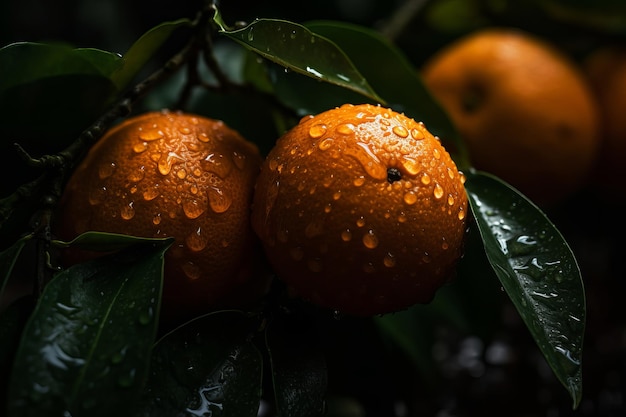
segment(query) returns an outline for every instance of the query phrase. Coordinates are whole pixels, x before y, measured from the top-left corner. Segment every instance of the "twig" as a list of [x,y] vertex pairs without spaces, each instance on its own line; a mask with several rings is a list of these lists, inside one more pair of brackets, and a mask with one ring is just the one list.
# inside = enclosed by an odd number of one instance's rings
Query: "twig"
[[406,0],[401,6],[397,8],[391,17],[380,30],[381,34],[392,41],[396,39],[412,21],[418,13],[428,2],[428,0]]

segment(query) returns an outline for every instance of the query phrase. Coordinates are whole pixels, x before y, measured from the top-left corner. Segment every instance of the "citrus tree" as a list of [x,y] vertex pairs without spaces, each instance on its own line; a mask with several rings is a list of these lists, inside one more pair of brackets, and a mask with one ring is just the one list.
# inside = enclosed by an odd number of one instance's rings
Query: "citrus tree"
[[[163,22],[145,33],[121,55],[98,49],[77,48],[55,43],[12,43],[0,49],[0,97],[3,142],[12,142],[19,174],[5,180],[0,205],[1,253],[0,295],[5,303],[0,315],[0,357],[3,406],[8,415],[169,415],[280,416],[348,415],[349,409],[332,401],[351,391],[342,387],[336,369],[385,368],[402,388],[405,376],[436,380],[431,351],[438,323],[476,331],[500,311],[500,288],[520,316],[549,368],[577,408],[582,398],[582,352],[586,318],[585,293],[577,260],[565,239],[541,208],[495,175],[474,169],[462,137],[423,84],[416,68],[387,34],[368,27],[339,21],[296,22],[267,18],[236,24],[225,21],[215,5],[210,3],[188,19]],[[225,120],[267,154],[275,145],[276,139],[306,117],[348,104],[368,103],[388,107],[426,125],[448,150],[465,179],[464,187],[468,203],[468,235],[456,279],[438,292],[433,302],[392,313],[358,318],[290,296],[281,280],[274,276],[266,295],[251,308],[210,310],[175,326],[166,326],[159,316],[163,291],[164,260],[174,240],[88,231],[72,240],[59,240],[52,227],[67,179],[91,147],[118,121],[149,110],[175,109]],[[99,252],[103,255],[69,267],[57,256],[68,247]],[[584,12],[561,1],[548,1],[544,6],[573,22],[584,20]],[[447,10],[468,10],[449,0],[429,16],[442,19]],[[380,399],[393,402],[411,395],[401,389]],[[594,25],[609,18],[598,12]],[[266,266],[259,266],[256,274],[267,274]],[[163,51],[173,51],[171,57],[163,59]],[[44,150],[35,156],[30,149]]]

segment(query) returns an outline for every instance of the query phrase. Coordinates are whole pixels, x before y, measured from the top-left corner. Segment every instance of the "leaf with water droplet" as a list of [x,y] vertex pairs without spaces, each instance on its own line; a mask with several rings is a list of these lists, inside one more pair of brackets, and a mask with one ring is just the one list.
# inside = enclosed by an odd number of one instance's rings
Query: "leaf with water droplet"
[[[311,31],[304,26],[288,21],[272,19],[257,19],[244,28],[232,30],[225,27],[222,23],[220,32],[267,59],[291,70],[310,77],[349,89],[380,103],[385,103],[370,86],[367,81],[354,66],[346,55],[331,41]],[[222,20],[217,20],[218,25]]]
[[278,414],[287,417],[307,417],[322,416],[324,412],[324,402],[328,382],[327,369],[324,354],[319,344],[319,336],[310,322],[296,315],[289,315],[280,314],[273,317],[266,330],[266,342],[270,357],[271,369]]
[[171,244],[171,239],[140,243],[119,252],[76,265],[57,274],[47,285],[33,313],[25,327],[15,359],[9,392],[9,416],[62,415],[66,412],[72,415],[108,416],[118,414],[120,404],[133,404],[141,393],[142,384],[148,371],[149,357],[156,336],[157,320],[145,325],[139,322],[138,317],[146,311],[159,311],[164,253]]
[[110,252],[130,247],[130,246],[141,243],[162,242],[163,239],[146,238],[113,233],[89,231],[82,234],[69,242],[54,240],[53,244],[61,248],[69,247],[73,247],[91,251],[104,252]]
[[154,347],[150,372],[138,416],[175,415],[247,416],[252,417],[257,415],[261,393],[262,359],[260,353],[250,339],[258,324],[257,320],[241,312],[233,311],[221,311],[196,318],[166,335]]
[[572,396],[575,407],[580,403],[582,392],[582,377],[581,364],[586,315],[585,296],[581,274],[574,254],[560,232],[534,204],[494,176],[479,172],[468,172],[465,185],[487,256],[502,285],[521,316],[546,359],[560,381]]

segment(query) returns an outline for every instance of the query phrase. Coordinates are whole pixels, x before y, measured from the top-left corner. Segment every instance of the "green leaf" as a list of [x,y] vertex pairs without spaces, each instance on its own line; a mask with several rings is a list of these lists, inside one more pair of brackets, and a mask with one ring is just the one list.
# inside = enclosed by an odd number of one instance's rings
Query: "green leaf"
[[120,91],[125,88],[153,56],[158,49],[179,29],[192,26],[190,20],[186,19],[180,19],[172,22],[165,22],[154,27],[141,36],[129,49],[123,56],[123,66],[116,71],[112,73],[111,78]]
[[129,409],[119,404],[131,405],[140,394],[148,370],[149,356],[156,334],[162,285],[163,256],[172,241],[164,241],[134,246],[124,251],[72,267],[56,275],[46,287],[24,331],[14,365],[9,395],[9,416],[69,415],[76,416],[107,416],[124,414]]
[[310,77],[346,88],[378,102],[384,103],[346,56],[335,44],[327,39],[312,32],[304,26],[284,20],[266,19],[258,19],[244,28],[235,30],[229,30],[222,26],[221,33],[238,42],[267,59],[293,71]]
[[580,402],[582,393],[582,379],[581,364],[586,315],[584,287],[577,262],[570,248],[558,230],[536,206],[494,176],[478,172],[469,172],[465,183],[470,203],[482,237],[487,256],[505,290],[514,304],[555,374],[572,396],[575,408]]
[[31,239],[32,234],[20,239],[8,248],[0,253],[0,271],[2,274],[0,277],[0,300],[2,300],[2,296],[6,285],[10,277],[16,262],[27,241]]
[[168,334],[155,345],[150,372],[141,409],[139,415],[152,416],[196,415],[253,417],[257,415],[261,392],[262,357],[250,339],[258,323],[243,313],[235,311],[222,311],[200,317],[191,321]]
[[318,343],[319,336],[314,330],[310,323],[283,315],[278,315],[269,323],[266,335],[266,342],[270,356],[276,404],[278,415],[285,417],[307,417],[322,416],[324,412],[324,404],[327,386],[327,369],[324,355]]
[[422,82],[417,71],[398,48],[374,30],[349,23],[326,21],[317,21],[305,24],[311,31],[332,40],[347,56],[372,87],[392,108],[418,121],[423,121],[431,133],[439,136],[445,141],[450,141],[460,154],[466,154],[459,136],[446,113],[432,97]]

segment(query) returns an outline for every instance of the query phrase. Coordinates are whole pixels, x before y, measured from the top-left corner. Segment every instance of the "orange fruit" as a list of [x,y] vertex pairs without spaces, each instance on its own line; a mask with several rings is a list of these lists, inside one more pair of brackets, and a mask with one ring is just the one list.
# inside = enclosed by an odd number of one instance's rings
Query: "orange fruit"
[[163,111],[147,113],[130,118],[109,130],[92,148],[69,179],[60,202],[57,234],[61,238],[69,240],[86,231],[97,231],[155,238],[174,237],[175,242],[166,253],[163,298],[163,310],[172,315],[188,311],[206,311],[214,307],[245,302],[262,292],[265,283],[258,282],[252,270],[254,254],[260,248],[250,224],[250,210],[254,185],[262,159],[256,146],[220,121],[189,114]]
[[619,189],[621,201],[626,199],[626,187],[622,178],[623,174],[621,166],[626,158],[626,119],[623,113],[626,106],[626,47],[603,47],[590,55],[585,62],[585,69],[598,101],[602,118],[603,138],[596,172],[598,181],[596,184],[604,191],[612,189],[611,198],[615,198],[615,191]]
[[369,105],[345,105],[304,119],[281,137],[267,156],[257,182],[253,206],[252,224],[264,245],[267,257],[277,276],[285,282],[294,294],[319,306],[350,315],[365,316],[397,311],[418,303],[429,303],[437,289],[449,280],[461,255],[467,220],[467,199],[463,184],[464,177],[440,142],[420,123],[384,107]]
[[441,49],[426,62],[422,72],[424,83],[447,112],[466,142],[474,167],[497,175],[540,204],[547,205],[560,202],[585,185],[595,161],[599,139],[599,119],[597,105],[588,84],[579,68],[565,55],[547,43],[527,33],[512,29],[490,28],[472,33]]

